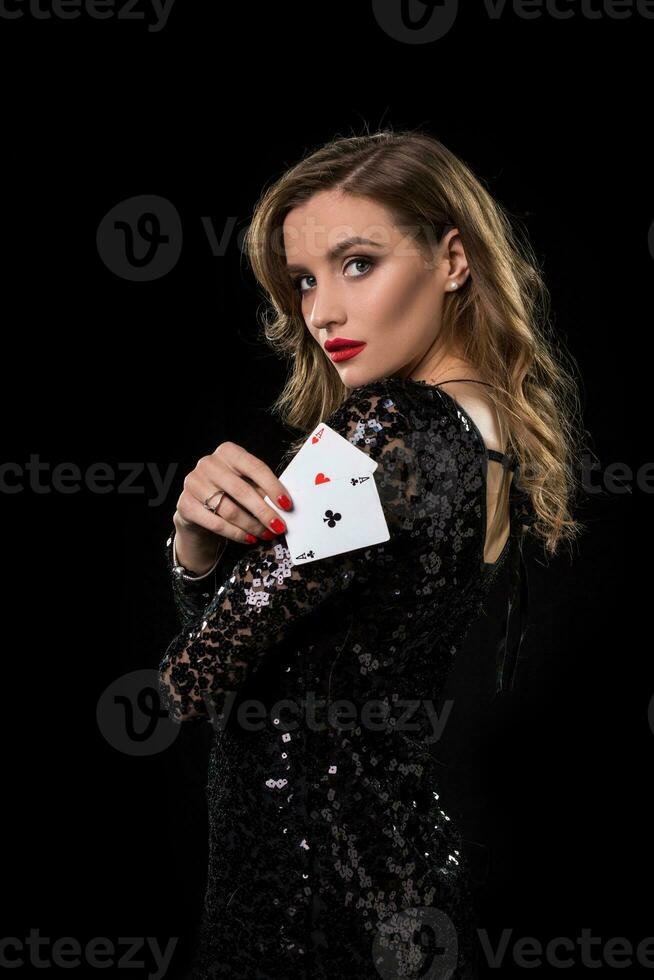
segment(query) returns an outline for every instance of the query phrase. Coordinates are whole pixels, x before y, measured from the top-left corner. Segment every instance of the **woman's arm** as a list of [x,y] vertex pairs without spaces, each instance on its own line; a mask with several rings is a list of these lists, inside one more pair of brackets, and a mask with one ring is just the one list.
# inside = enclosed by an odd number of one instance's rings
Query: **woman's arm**
[[178,570],[183,566],[176,551],[178,531],[174,525],[166,541],[164,556],[170,580],[176,610],[181,627],[185,628],[202,614],[208,605],[218,586],[220,577],[226,565],[225,559],[228,549],[228,539],[222,538],[213,566],[201,575],[192,578]]
[[[384,543],[294,567],[283,535],[281,539],[255,544],[224,578],[210,601],[170,644],[160,664],[160,693],[173,721],[208,717],[208,702],[220,713],[226,692],[237,690],[257,667],[269,649],[285,637],[297,621],[349,587],[354,578],[365,575],[373,552],[384,548]],[[392,541],[399,533],[419,533],[416,501],[419,494],[418,452],[414,449],[406,418],[380,381],[359,388],[326,420],[328,425],[379,463],[374,476]]]

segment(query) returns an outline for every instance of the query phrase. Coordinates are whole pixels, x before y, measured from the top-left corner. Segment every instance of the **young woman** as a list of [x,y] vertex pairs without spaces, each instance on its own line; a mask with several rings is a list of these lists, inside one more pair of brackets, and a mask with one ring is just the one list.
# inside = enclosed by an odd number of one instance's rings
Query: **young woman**
[[[289,379],[273,409],[302,433],[288,451],[291,456],[321,419],[378,463],[374,476],[390,534],[389,541],[298,566],[291,563],[282,520],[263,497],[292,508],[289,491],[263,462],[230,441],[222,444],[187,476],[165,549],[183,629],[170,643],[160,665],[161,691],[171,719],[211,721],[214,729],[209,771],[210,858],[199,942],[189,976],[244,978],[363,978],[427,976],[438,964],[438,976],[475,977],[475,921],[466,850],[440,796],[434,715],[452,663],[501,566],[511,564],[509,613],[522,583],[522,634],[527,610],[521,538],[528,530],[552,553],[581,529],[571,515],[577,447],[575,384],[548,342],[545,287],[527,244],[520,244],[506,215],[464,163],[426,133],[388,131],[336,140],[296,164],[261,197],[246,241],[252,267],[272,306],[264,336],[292,364]],[[518,650],[508,644],[509,616],[498,662],[497,689],[510,689]],[[225,553],[248,542],[254,547],[225,563]]]

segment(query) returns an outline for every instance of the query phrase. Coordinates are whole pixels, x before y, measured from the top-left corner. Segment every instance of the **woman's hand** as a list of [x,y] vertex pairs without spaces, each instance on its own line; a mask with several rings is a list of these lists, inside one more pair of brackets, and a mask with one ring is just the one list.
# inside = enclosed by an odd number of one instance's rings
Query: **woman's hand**
[[[173,521],[178,534],[184,539],[186,554],[191,551],[190,542],[194,543],[199,564],[205,564],[208,549],[215,546],[215,536],[253,544],[258,537],[268,540],[286,531],[286,525],[263,498],[267,496],[285,510],[293,509],[288,491],[264,462],[233,442],[222,442],[212,454],[201,458],[194,469],[186,476]],[[225,491],[214,514],[204,506],[204,501],[219,490]],[[218,496],[209,501],[209,506],[215,506]],[[226,542],[219,545],[220,550]]]

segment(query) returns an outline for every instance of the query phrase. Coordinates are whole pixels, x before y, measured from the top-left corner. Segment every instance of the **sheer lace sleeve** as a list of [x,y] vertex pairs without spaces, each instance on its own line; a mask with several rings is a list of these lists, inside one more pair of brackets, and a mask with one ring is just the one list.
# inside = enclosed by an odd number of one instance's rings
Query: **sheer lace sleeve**
[[390,534],[390,541],[298,566],[292,565],[284,536],[253,545],[228,573],[204,609],[199,599],[196,618],[185,620],[183,631],[171,641],[159,665],[160,695],[171,720],[208,719],[212,710],[221,714],[225,696],[241,687],[271,649],[290,632],[294,624],[347,588],[358,575],[364,575],[373,553],[390,545],[398,535],[409,533],[413,525],[413,499],[418,475],[418,454],[411,446],[407,420],[381,381],[355,389],[344,403],[325,421],[336,431],[378,462],[374,476]]
[[222,579],[231,557],[230,546],[234,543],[228,540],[223,547],[215,567],[207,574],[198,578],[183,578],[175,569],[173,549],[176,531],[174,525],[165,543],[164,556],[172,591],[173,599],[179,622],[182,628],[186,628],[203,613]]

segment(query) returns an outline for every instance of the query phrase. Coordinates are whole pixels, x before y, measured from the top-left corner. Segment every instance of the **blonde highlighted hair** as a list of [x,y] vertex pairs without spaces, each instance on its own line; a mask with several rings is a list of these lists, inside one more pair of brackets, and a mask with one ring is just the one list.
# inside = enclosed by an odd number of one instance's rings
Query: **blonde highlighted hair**
[[262,317],[263,336],[274,351],[290,361],[291,371],[282,392],[270,408],[287,425],[302,431],[288,452],[295,452],[315,425],[341,405],[350,393],[308,330],[302,314],[300,298],[287,273],[282,233],[285,215],[318,192],[333,189],[374,200],[389,211],[398,227],[409,229],[428,258],[449,227],[458,228],[471,274],[458,292],[449,294],[443,311],[442,336],[445,347],[459,352],[493,388],[484,388],[494,402],[506,436],[506,449],[520,461],[519,485],[529,503],[532,516],[527,529],[541,540],[552,555],[562,539],[572,540],[584,527],[570,513],[578,489],[575,474],[584,448],[578,389],[570,366],[572,362],[550,324],[550,297],[530,244],[517,222],[491,195],[466,164],[433,137],[418,130],[393,131],[389,128],[376,133],[336,138],[296,163],[261,194],[245,239],[245,251],[268,306]]

